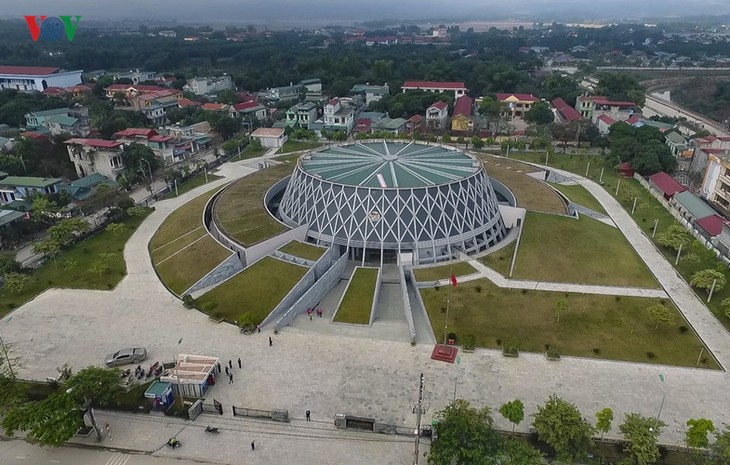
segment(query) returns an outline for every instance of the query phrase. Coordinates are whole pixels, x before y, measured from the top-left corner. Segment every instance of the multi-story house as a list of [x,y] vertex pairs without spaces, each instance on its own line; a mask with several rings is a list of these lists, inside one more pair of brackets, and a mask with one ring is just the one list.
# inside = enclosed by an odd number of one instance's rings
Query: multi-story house
[[308,130],[310,124],[317,120],[317,107],[315,103],[311,102],[305,102],[293,106],[286,111],[286,125],[289,127],[300,127]]
[[368,83],[364,84],[356,84],[350,91],[350,95],[361,95],[366,106],[367,106],[372,102],[379,101],[385,95],[389,95],[389,87],[387,83],[381,86],[377,85],[371,85]]
[[255,99],[249,101],[238,103],[230,106],[229,111],[232,117],[240,117],[246,120],[254,120],[262,121],[267,118],[267,111],[266,107],[262,105]]
[[67,116],[73,111],[67,107],[55,109],[29,112],[24,115],[26,122],[26,128],[30,130],[34,130],[49,126],[46,121],[48,117],[60,115]]
[[443,129],[447,127],[448,117],[448,103],[441,101],[437,101],[428,107],[425,114],[426,126],[433,129]]
[[325,129],[341,131],[348,135],[352,130],[354,126],[354,111],[351,107],[343,105],[340,99],[335,98],[330,100],[324,107],[324,121]]
[[581,120],[582,118],[579,112],[572,107],[566,102],[561,98],[556,98],[551,102],[553,107],[557,122],[562,123],[568,123]]
[[112,84],[104,89],[106,98],[110,100],[114,100],[117,105],[130,105],[129,100],[140,95],[163,91],[168,89],[163,87],[152,85],[141,85],[119,84]]
[[59,87],[63,88],[80,84],[82,83],[81,75],[83,70],[66,71],[59,68],[51,67],[15,66],[10,66],[0,65],[0,90],[11,89],[28,92],[33,91],[43,92],[50,87]]
[[130,101],[131,107],[136,110],[141,111],[154,125],[163,125],[167,120],[167,111],[171,108],[178,108],[178,103],[182,96],[182,92],[176,89],[164,89],[160,91],[147,93],[133,97]]
[[105,176],[111,180],[116,181],[118,177],[125,168],[124,158],[123,154],[124,146],[123,142],[98,139],[73,138],[65,141],[71,162],[73,163],[79,179],[94,173],[98,173]]
[[174,137],[169,135],[162,135],[153,129],[139,128],[128,128],[113,135],[114,139],[125,144],[132,143],[138,143],[149,147],[154,153],[158,157],[166,164],[173,164],[180,160],[174,156],[174,146],[173,141]]
[[275,87],[267,89],[267,90],[259,94],[263,100],[272,101],[276,102],[277,101],[298,100],[299,99],[304,88],[301,84],[294,85],[293,83],[288,86]]
[[8,176],[0,179],[0,204],[9,204],[15,201],[23,201],[37,194],[45,195],[57,193],[61,184],[62,180],[57,178],[46,178],[18,176]]
[[76,105],[74,108],[62,108],[50,110],[28,112],[24,115],[26,120],[26,128],[31,131],[46,130],[55,136],[63,134],[68,134],[79,137],[84,137],[88,135],[90,131],[87,118],[88,112],[87,108]]
[[540,100],[532,94],[518,94],[498,93],[496,96],[497,100],[503,105],[503,115],[507,117],[516,117],[523,118],[526,113],[532,109],[532,106]]
[[616,121],[625,121],[630,118],[633,114],[639,112],[637,105],[632,102],[626,101],[612,101],[602,96],[594,96],[582,95],[576,98],[576,110],[585,118],[595,123],[597,118],[602,115],[606,115]]
[[209,147],[212,143],[211,128],[208,122],[203,121],[189,126],[166,126],[161,132],[173,137],[171,143],[173,147],[173,156],[176,161]]
[[451,121],[451,130],[460,134],[465,134],[474,128],[473,113],[473,99],[466,95],[465,95],[458,98],[455,103],[453,114]]
[[224,90],[232,89],[234,88],[231,76],[225,74],[221,76],[209,78],[207,77],[196,77],[188,80],[186,84],[183,88],[184,91],[188,91],[198,95],[202,95],[215,94]]
[[405,81],[401,88],[404,93],[410,90],[423,90],[433,92],[453,92],[456,99],[467,93],[467,89],[463,82],[444,82],[422,81]]
[[130,79],[134,85],[138,84],[145,81],[152,81],[156,79],[157,73],[150,71],[141,71],[137,69],[126,72],[118,73],[111,75],[114,80],[126,79]]

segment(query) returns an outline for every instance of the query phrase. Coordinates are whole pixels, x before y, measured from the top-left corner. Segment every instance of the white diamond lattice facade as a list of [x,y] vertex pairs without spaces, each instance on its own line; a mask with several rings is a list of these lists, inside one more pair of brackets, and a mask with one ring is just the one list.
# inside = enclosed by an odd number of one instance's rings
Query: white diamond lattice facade
[[278,214],[282,221],[292,227],[307,225],[309,239],[317,244],[342,246],[355,258],[374,253],[406,259],[414,264],[432,263],[457,257],[460,252],[469,254],[487,249],[505,237],[506,231],[491,183],[480,161],[470,155],[451,147],[412,142],[378,141],[366,141],[325,148],[300,157],[280,202]]

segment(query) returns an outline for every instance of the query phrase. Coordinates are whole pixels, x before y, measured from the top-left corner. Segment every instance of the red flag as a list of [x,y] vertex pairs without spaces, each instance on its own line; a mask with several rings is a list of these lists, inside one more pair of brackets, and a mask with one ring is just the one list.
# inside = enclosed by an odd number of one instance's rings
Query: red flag
[[454,288],[457,287],[457,279],[454,273],[452,271],[450,278],[451,284]]

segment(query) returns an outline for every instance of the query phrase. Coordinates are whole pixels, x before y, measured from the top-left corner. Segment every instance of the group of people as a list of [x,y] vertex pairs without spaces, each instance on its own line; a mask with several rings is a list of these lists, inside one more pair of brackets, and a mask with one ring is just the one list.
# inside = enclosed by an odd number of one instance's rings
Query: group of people
[[[233,364],[231,359],[229,359],[228,363],[225,367],[225,373],[229,380],[229,384],[233,384],[233,374],[232,370],[233,368]],[[240,357],[239,357],[237,361],[238,363],[239,369],[242,369],[242,361]],[[220,363],[219,362],[217,366],[219,374],[222,370],[220,369],[222,368]]]
[[308,315],[311,322],[312,318],[312,314],[314,313],[319,317],[321,318],[323,314],[323,312],[321,308],[317,308],[316,310],[311,308],[308,308],[307,311],[307,315]]

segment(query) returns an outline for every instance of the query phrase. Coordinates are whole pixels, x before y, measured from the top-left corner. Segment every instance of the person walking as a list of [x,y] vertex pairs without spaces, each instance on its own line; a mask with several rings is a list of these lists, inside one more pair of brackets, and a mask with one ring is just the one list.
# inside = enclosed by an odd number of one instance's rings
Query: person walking
[[217,365],[218,373],[221,373],[222,371],[221,365],[218,361]]
[[251,450],[254,451],[255,449],[255,441],[252,441],[251,444]]
[[225,370],[225,372],[228,377],[229,374],[229,369],[226,365]]
[[110,429],[110,424],[107,422],[105,426],[105,428],[107,435],[108,436],[110,441],[112,441],[112,437]]
[[269,345],[270,347],[273,346],[273,340],[271,336],[269,336]]
[[229,373],[229,384],[233,384],[234,380],[233,382],[233,373],[231,373],[233,372]]
[[309,422],[311,421],[311,412],[308,408],[305,413],[306,417],[306,421]]
[[242,367],[242,361],[240,357],[238,359],[238,364],[240,370]]
[[229,359],[229,363],[228,364],[230,369],[232,369],[232,361],[233,360]]

